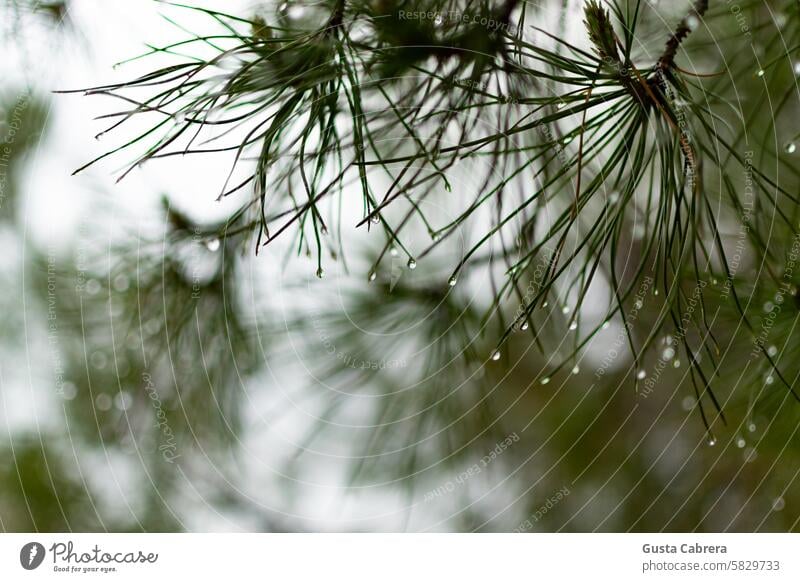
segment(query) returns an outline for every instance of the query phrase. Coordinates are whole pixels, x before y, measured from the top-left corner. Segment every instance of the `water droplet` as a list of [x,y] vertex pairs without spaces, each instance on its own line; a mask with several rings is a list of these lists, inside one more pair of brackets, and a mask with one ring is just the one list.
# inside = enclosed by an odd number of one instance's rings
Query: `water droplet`
[[408,268],[412,270],[416,269],[417,265],[416,259],[410,258],[407,263]]
[[563,145],[567,145],[571,142],[573,138],[570,136],[564,137],[562,141]]
[[669,347],[663,351],[662,356],[664,360],[668,361],[672,359],[675,355],[675,351],[673,348]]
[[540,382],[543,385],[545,385],[549,383],[550,382],[550,378],[546,376],[542,378]]
[[645,371],[646,370],[641,370],[637,373],[636,378],[640,380],[641,380],[645,379],[646,375],[647,375]]
[[639,310],[640,309],[642,308],[643,304],[641,300],[636,300],[634,304],[635,309]]
[[674,341],[674,339],[671,335],[667,335],[666,337],[665,335],[664,341],[666,345],[672,345]]
[[174,116],[175,123],[180,124],[181,124],[185,123],[186,119],[186,113],[183,111],[178,111]]
[[609,196],[609,203],[612,204],[616,204],[619,200],[619,194],[615,192]]
[[715,446],[717,443],[717,441],[715,437],[714,436],[710,436],[707,442],[709,446]]
[[112,405],[112,398],[108,394],[102,393],[98,394],[95,400],[95,405],[98,410],[103,411],[107,411],[111,409]]
[[556,106],[558,110],[559,110],[563,109],[566,105],[566,103],[564,102],[559,102]]
[[694,15],[689,15],[686,20],[686,25],[689,30],[693,31],[697,29],[700,23],[699,19]]
[[375,281],[377,277],[377,275],[375,271],[371,271],[368,276],[368,281],[371,282]]
[[94,295],[98,294],[101,290],[101,284],[97,280],[92,278],[87,281],[85,286],[86,292],[90,295]]
[[457,278],[456,276],[452,276],[449,280],[448,283],[450,287],[454,287],[455,286],[457,282]]
[[757,427],[756,426],[754,423],[750,423],[748,426],[748,430],[751,432],[755,432]]
[[441,238],[441,236],[439,233],[431,232],[430,234],[432,239],[434,242],[438,242]]
[[67,400],[73,400],[77,395],[77,388],[74,383],[70,382],[65,382],[62,386],[62,393],[63,397]]
[[328,228],[324,225],[323,225],[320,230],[321,234],[324,235],[328,235],[329,233]]
[[125,274],[121,274],[114,278],[114,287],[116,291],[121,292],[128,290],[129,286],[129,279]]
[[785,507],[785,500],[781,497],[779,497],[774,500],[772,505],[772,509],[777,512],[782,511]]
[[118,410],[125,411],[129,409],[133,403],[133,399],[130,394],[126,391],[120,391],[114,398],[114,405]]
[[570,324],[569,329],[572,331],[576,330],[578,326],[578,322],[574,321]]
[[763,69],[759,69],[758,71],[757,69],[756,76],[758,77],[762,77],[765,75],[765,71]]
[[206,246],[207,250],[211,252],[215,252],[219,250],[221,245],[220,241],[217,237],[206,242],[205,246]]
[[566,305],[565,304],[562,308],[562,313],[565,314],[569,313],[570,311],[570,307]]
[[291,6],[287,12],[287,16],[292,19],[297,20],[302,19],[306,11],[305,7],[301,6]]
[[501,355],[499,351],[498,350],[494,350],[491,355],[491,359],[494,361],[498,361],[500,359]]
[[673,367],[675,368],[679,368],[681,366],[681,362],[679,359],[675,359],[673,363]]
[[527,321],[524,321],[521,326],[521,330],[525,331],[526,330],[529,328],[529,325]]
[[602,329],[607,329],[610,327],[610,323],[609,321],[605,321],[602,325]]
[[799,61],[795,63],[793,69],[794,69],[794,73],[798,76],[800,76],[800,61]]
[[317,278],[321,279],[323,278],[325,274],[323,269],[321,267],[317,269],[316,274]]
[[91,365],[97,369],[104,369],[108,363],[108,359],[105,353],[98,351],[91,354],[90,359]]
[[767,352],[770,357],[775,356],[778,352],[778,350],[776,346],[772,345],[768,347]]
[[796,144],[793,142],[791,142],[787,144],[786,143],[785,150],[787,154],[792,154],[796,152],[797,148]]
[[743,437],[739,437],[736,442],[737,447],[739,448],[743,448],[746,446],[746,442],[744,438]]
[[390,251],[390,255],[393,257],[397,257],[399,254],[397,248],[393,247],[391,247]]
[[373,214],[370,219],[373,224],[378,224],[380,221],[379,215],[377,214]]
[[579,366],[575,365],[571,370],[572,374],[577,375],[580,371],[580,370]]
[[771,373],[765,376],[765,384],[769,385],[773,384],[774,380],[774,378]]
[[549,306],[549,302],[548,301],[544,301],[542,305],[542,308],[547,308]]
[[686,396],[682,401],[682,407],[685,411],[689,411],[692,410],[695,404],[695,400],[694,398],[690,396]]

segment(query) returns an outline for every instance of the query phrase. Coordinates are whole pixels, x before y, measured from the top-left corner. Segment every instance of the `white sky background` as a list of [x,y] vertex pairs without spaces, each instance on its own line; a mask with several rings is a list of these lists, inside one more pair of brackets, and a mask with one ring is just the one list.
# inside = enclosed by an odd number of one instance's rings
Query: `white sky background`
[[[230,165],[222,156],[175,158],[146,165],[115,185],[116,172],[126,160],[125,155],[106,161],[76,177],[69,176],[73,170],[117,143],[113,134],[98,142],[92,137],[105,126],[91,119],[98,114],[119,109],[117,104],[101,98],[71,95],[52,97],[48,134],[29,169],[21,210],[28,241],[62,258],[70,258],[83,224],[96,224],[100,216],[103,227],[93,245],[105,247],[118,237],[125,241],[132,231],[158,232],[152,228],[161,192],[169,192],[172,202],[201,220],[225,215],[230,206],[213,202]],[[355,496],[342,490],[341,462],[332,454],[330,461],[309,469],[307,484],[297,484],[292,502],[274,472],[313,419],[313,411],[299,407],[293,410],[287,400],[275,394],[307,380],[299,358],[297,366],[270,366],[267,375],[247,387],[246,419],[253,427],[245,433],[239,472],[227,475],[248,496],[271,512],[293,514],[297,526],[312,529],[397,529],[405,514],[393,513],[406,502],[392,487],[372,489]],[[72,30],[57,34],[34,27],[23,44],[0,62],[4,90],[18,90],[28,82],[40,92],[87,87],[127,79],[170,58],[157,57],[113,71],[112,64],[144,52],[144,43],[166,44],[184,35],[158,15],[163,7],[150,0],[73,0],[70,15]],[[14,406],[4,405],[0,421],[9,430],[37,431],[44,427],[63,433],[60,404],[53,397],[52,388],[40,385],[47,375],[35,361],[38,357],[35,344],[28,344],[27,359],[37,370],[31,375],[8,373],[5,365],[1,389]],[[324,305],[341,298],[332,281],[317,282],[312,276],[316,267],[310,259],[297,259],[282,273],[283,248],[277,248],[248,263],[254,292],[269,288],[275,305],[282,306],[287,299],[282,290],[283,284],[308,280],[329,292],[322,294]],[[134,504],[140,477],[134,461],[93,454],[84,460],[108,495],[108,507],[113,507],[121,495]],[[245,529],[259,527],[253,515],[221,516],[188,490],[177,502],[189,530]],[[195,32],[214,27],[207,18],[189,11],[167,10],[170,15]],[[435,524],[445,513],[426,507],[416,512],[410,528]],[[193,2],[233,13],[251,6],[254,2]],[[260,415],[276,406],[287,406],[282,422],[265,427]],[[475,281],[467,292],[483,301],[487,298],[485,286]],[[453,186],[468,188],[469,173]],[[111,469],[119,485],[110,485],[107,477]],[[366,267],[355,274],[362,281],[366,276]],[[290,290],[288,300],[297,300],[296,292]],[[362,231],[353,239],[366,239]],[[499,492],[497,505],[505,504]],[[337,269],[329,260],[325,268]],[[607,332],[612,339],[617,330]]]

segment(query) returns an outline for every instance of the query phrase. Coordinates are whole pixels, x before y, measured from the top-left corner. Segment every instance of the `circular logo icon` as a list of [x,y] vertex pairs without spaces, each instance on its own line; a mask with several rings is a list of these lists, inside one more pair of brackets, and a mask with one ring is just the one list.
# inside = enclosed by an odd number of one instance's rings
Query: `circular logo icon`
[[20,552],[20,562],[23,568],[27,570],[33,570],[41,565],[45,557],[45,549],[43,545],[37,542],[30,542],[23,546]]

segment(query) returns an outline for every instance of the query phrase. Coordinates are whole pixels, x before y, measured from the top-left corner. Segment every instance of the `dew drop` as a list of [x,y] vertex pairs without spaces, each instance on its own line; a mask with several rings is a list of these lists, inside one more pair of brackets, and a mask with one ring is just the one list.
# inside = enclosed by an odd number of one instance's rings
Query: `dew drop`
[[717,443],[717,441],[715,437],[714,436],[710,436],[707,442],[709,446],[715,446]]
[[320,230],[321,234],[324,235],[328,235],[329,233],[328,228],[324,225],[323,225]]
[[672,359],[675,355],[675,351],[673,348],[669,347],[663,351],[662,356],[664,360],[668,361]]
[[570,324],[569,329],[572,331],[576,330],[578,326],[578,322],[574,321]]
[[644,370],[640,370],[636,375],[637,379],[642,380],[646,377],[647,374],[646,373]]
[[219,250],[221,245],[220,240],[216,238],[207,241],[205,245],[207,250],[211,252],[215,252]]
[[570,307],[566,305],[562,307],[562,313],[565,314],[569,313],[570,311]]
[[580,371],[579,365],[578,367],[577,365],[573,367],[571,371],[573,375],[577,375]]
[[694,15],[689,15],[691,16],[687,17],[686,22],[687,28],[691,31],[693,31],[697,29],[700,23],[699,19]]
[[65,400],[73,400],[77,395],[77,388],[74,383],[70,382],[65,382],[62,386],[62,394]]
[[757,69],[756,76],[758,77],[762,77],[765,75],[765,71],[763,69],[759,69],[758,71]]
[[125,274],[121,274],[114,278],[113,284],[116,291],[120,292],[124,292],[128,290],[130,284],[129,279]]
[[793,68],[794,70],[795,75],[800,76],[800,61],[799,61],[795,63]]
[[456,285],[457,281],[457,277],[453,276],[449,279],[448,283],[450,287],[454,287]]
[[737,447],[739,448],[743,448],[746,446],[746,442],[744,438],[743,437],[739,437],[736,442]]
[[399,254],[398,250],[394,247],[393,246],[390,250],[390,255],[393,257],[397,257]]
[[373,224],[378,224],[380,221],[379,215],[377,214],[373,214],[370,219]]
[[526,330],[529,328],[529,325],[527,321],[525,322],[523,322],[521,326],[521,330],[525,331]]
[[408,261],[407,265],[409,269],[413,270],[416,269],[417,265],[417,263],[415,259],[411,258]]
[[689,411],[692,410],[695,404],[695,400],[694,398],[690,396],[686,396],[682,401],[682,407],[685,411]]
[[114,398],[114,405],[118,410],[125,411],[129,409],[133,403],[133,399],[131,395],[126,391],[120,391]]
[[316,274],[317,278],[321,279],[324,278],[325,273],[324,272],[324,271],[321,267],[317,269]]
[[95,405],[98,410],[103,411],[107,411],[111,409],[113,401],[111,397],[108,394],[102,393],[96,397],[95,401]]
[[751,432],[755,432],[757,427],[756,426],[754,423],[750,423],[748,426],[748,430]]
[[602,329],[607,329],[610,327],[610,323],[609,321],[605,321],[602,325]]
[[368,276],[368,281],[371,282],[375,281],[377,277],[377,275],[375,271],[371,271]]
[[782,511],[785,507],[785,500],[781,497],[777,497],[773,502],[772,507],[773,511],[777,512]]
[[563,109],[566,105],[566,103],[564,102],[559,102],[556,106],[558,110],[559,110]]
[[774,376],[772,374],[768,374],[765,378],[765,384],[769,385],[773,384],[774,380]]
[[90,357],[90,361],[93,367],[97,369],[104,369],[108,363],[108,359],[105,353],[101,351],[97,351],[92,353]]
[[549,383],[550,382],[550,378],[546,376],[542,378],[540,382],[543,385],[545,385]]
[[775,356],[778,352],[778,350],[776,346],[772,345],[768,347],[767,352],[770,357]]
[[544,301],[542,305],[542,308],[547,308],[549,306],[549,302],[548,301]]
[[491,355],[491,359],[494,361],[498,361],[500,359],[501,355],[499,351],[498,350],[494,350]]
[[681,363],[679,359],[675,359],[673,363],[673,367],[675,368],[679,368],[681,365]]
[[101,284],[97,280],[92,278],[88,280],[85,287],[86,291],[89,295],[97,295],[101,290]]
[[792,154],[796,152],[797,148],[796,144],[793,142],[791,142],[787,144],[786,143],[785,150],[787,154]]

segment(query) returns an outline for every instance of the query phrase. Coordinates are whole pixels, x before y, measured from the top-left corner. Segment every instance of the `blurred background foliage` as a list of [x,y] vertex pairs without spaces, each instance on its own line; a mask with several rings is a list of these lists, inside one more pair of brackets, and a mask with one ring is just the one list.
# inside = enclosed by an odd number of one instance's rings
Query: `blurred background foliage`
[[[602,314],[588,336],[574,332],[569,305],[546,301],[520,326],[512,328],[521,293],[541,283],[532,269],[519,275],[517,293],[494,315],[494,279],[463,276],[456,287],[445,285],[453,263],[433,257],[412,266],[390,243],[365,244],[363,254],[341,255],[341,242],[329,249],[324,280],[288,269],[291,254],[312,255],[309,239],[294,239],[283,254],[254,255],[248,213],[239,208],[222,219],[197,218],[173,201],[174,192],[157,192],[148,232],[128,231],[113,241],[91,236],[57,252],[29,237],[24,204],[26,181],[52,137],[47,125],[54,97],[44,88],[3,87],[0,103],[0,141],[11,145],[4,169],[0,235],[9,250],[2,266],[4,320],[0,337],[1,405],[0,526],[4,531],[363,530],[550,531],[797,531],[800,527],[799,446],[800,406],[790,393],[800,376],[798,322],[800,274],[791,255],[798,219],[796,206],[778,206],[788,220],[776,220],[772,206],[757,198],[743,266],[729,282],[719,272],[703,280],[707,327],[685,336],[665,321],[663,297],[650,288],[621,300],[622,321]],[[800,34],[798,3],[752,1],[710,4],[706,29],[684,45],[693,69],[724,72],[687,89],[708,99],[721,124],[744,128],[727,135],[737,151],[755,150],[754,165],[787,191],[798,193],[798,74]],[[26,27],[74,27],[68,3],[8,2],[4,44],[26,38]],[[705,396],[681,345],[700,346],[698,359],[716,360],[712,383],[724,420],[708,405],[707,428],[695,412]],[[429,56],[403,51],[375,65],[404,71]],[[428,38],[437,23],[416,27],[405,21],[391,35]],[[727,212],[737,215],[738,183],[718,186]],[[107,204],[97,203],[84,220],[90,230],[111,219]],[[644,18],[643,37],[663,37],[659,23]],[[629,339],[651,337],[647,350],[631,354]],[[737,241],[737,224],[721,221],[722,236]],[[755,50],[743,42],[740,15],[745,15]],[[682,284],[688,298],[697,281],[689,272]],[[754,341],[766,328],[763,353],[753,353]],[[255,271],[267,260],[277,265],[265,275]],[[631,235],[632,254],[646,253]],[[498,352],[497,336],[513,329]],[[389,265],[373,271],[382,256]]]

